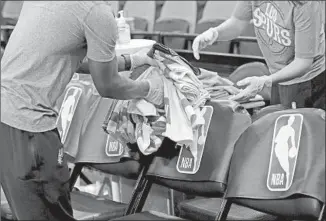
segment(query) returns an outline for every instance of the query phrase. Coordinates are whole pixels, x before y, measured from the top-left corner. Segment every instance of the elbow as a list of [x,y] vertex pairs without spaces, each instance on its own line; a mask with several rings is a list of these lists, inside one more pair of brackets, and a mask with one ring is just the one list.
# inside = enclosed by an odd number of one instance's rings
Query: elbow
[[111,91],[110,86],[102,84],[101,85],[97,84],[98,85],[95,85],[98,92],[101,97],[108,98],[112,98],[112,89]]
[[314,59],[312,58],[295,58],[296,64],[299,66],[297,67],[301,67],[301,69],[303,73],[303,74],[307,72],[311,67],[313,64]]

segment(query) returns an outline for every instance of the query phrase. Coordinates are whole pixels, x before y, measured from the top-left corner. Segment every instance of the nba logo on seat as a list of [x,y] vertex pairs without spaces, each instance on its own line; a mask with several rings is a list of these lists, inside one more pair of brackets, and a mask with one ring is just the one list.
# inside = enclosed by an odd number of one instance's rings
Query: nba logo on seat
[[124,151],[124,146],[118,141],[113,138],[109,135],[108,134],[107,139],[105,151],[107,156],[109,157],[113,157],[122,156]]
[[205,143],[212,116],[214,111],[212,106],[205,106],[201,109],[201,113],[205,121],[205,123],[198,128],[198,129],[194,131],[194,137],[193,142],[189,145],[182,144],[184,145],[176,144],[180,149],[179,155],[177,163],[176,168],[179,173],[188,174],[193,174],[197,173],[200,167],[201,162],[204,151]]
[[72,122],[73,116],[82,93],[82,89],[77,87],[70,87],[67,91],[64,98],[59,114],[59,116],[57,120],[57,127],[61,138],[61,142],[64,143],[66,139],[68,132]]
[[301,133],[303,120],[303,116],[300,114],[287,114],[280,116],[276,119],[274,129],[270,160],[267,181],[267,186],[270,191],[286,191],[290,188],[292,184],[299,152],[300,144]]

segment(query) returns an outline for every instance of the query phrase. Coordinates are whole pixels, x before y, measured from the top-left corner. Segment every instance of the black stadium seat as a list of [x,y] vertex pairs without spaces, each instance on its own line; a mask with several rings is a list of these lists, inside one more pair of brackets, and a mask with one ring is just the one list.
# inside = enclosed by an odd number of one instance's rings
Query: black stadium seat
[[[228,183],[228,188],[226,196],[227,201],[224,209],[219,217],[222,221],[226,219],[230,206],[236,204],[248,207],[286,219],[299,220],[325,220],[324,212],[325,202],[325,111],[320,109],[305,108],[277,111],[263,116],[254,122],[241,136],[236,144],[230,168]],[[290,139],[283,136],[294,136]]]
[[[165,140],[165,142],[157,153],[146,175],[147,185],[144,192],[139,200],[141,203],[135,210],[137,213],[112,220],[175,220],[180,218],[163,215],[141,210],[143,203],[146,199],[148,191],[153,183],[177,190],[188,194],[214,197],[219,198],[222,196],[226,188],[225,182],[226,182],[230,160],[232,155],[234,142],[240,135],[251,123],[250,116],[233,102],[229,101],[217,101],[207,103],[214,111],[206,139],[205,147],[203,151],[202,160],[198,154],[196,159],[201,159],[200,163],[200,167],[197,172],[191,173],[188,166],[193,169],[192,164],[186,163],[185,157],[190,155],[184,155],[179,160],[180,149],[176,148],[174,142]],[[196,221],[206,209],[205,207],[210,207],[210,202],[205,199],[204,201],[199,201],[197,207],[197,213],[190,215],[186,212],[185,207],[180,206],[182,218],[189,218]],[[231,218],[242,217],[243,214],[248,214],[248,219],[252,220],[265,215],[246,208],[232,210]],[[214,212],[217,213],[220,208],[222,200],[218,199]],[[269,220],[274,216],[264,216]],[[211,113],[206,110],[206,114]],[[211,214],[209,218],[215,216]],[[190,207],[191,212],[194,213]],[[181,204],[185,205],[186,202]]]

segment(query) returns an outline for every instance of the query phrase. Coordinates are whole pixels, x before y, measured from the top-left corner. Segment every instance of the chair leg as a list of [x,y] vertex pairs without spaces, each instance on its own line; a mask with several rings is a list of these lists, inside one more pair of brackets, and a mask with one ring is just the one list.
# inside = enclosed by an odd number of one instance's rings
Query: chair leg
[[76,164],[71,174],[69,183],[69,187],[70,191],[72,191],[75,184],[78,178],[81,174],[82,169],[84,165],[82,164]]
[[80,177],[86,184],[87,185],[94,183],[91,181],[90,182],[90,178],[89,180],[86,175],[82,172],[80,173]]
[[227,217],[230,210],[232,204],[231,200],[230,200],[223,198],[223,199],[220,210],[216,218],[215,217],[215,221],[222,221],[227,220]]
[[148,196],[153,183],[152,180],[153,179],[146,178],[144,185],[141,192],[140,191],[139,197],[135,206],[133,213],[138,213],[142,211],[145,204],[146,200]]
[[326,218],[325,215],[325,204],[323,204],[322,208],[319,215],[318,221],[321,221],[325,219]]
[[134,188],[130,201],[124,215],[129,215],[135,213],[136,210],[139,210],[139,200],[141,199],[145,189],[149,187],[146,186],[148,185],[147,181],[147,177],[145,177],[145,176],[150,165],[153,159],[153,156],[149,156],[144,158],[145,162],[142,167]]

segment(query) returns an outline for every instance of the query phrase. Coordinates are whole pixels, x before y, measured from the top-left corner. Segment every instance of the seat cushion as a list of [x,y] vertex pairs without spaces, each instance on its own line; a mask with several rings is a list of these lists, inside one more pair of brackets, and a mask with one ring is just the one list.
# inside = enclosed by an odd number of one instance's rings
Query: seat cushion
[[152,211],[145,211],[143,212],[134,214],[118,218],[112,220],[186,220],[175,216],[171,216],[160,212]]
[[[222,198],[195,198],[197,199],[183,201],[179,205],[180,217],[187,219],[194,220],[214,220],[218,214],[222,202]],[[244,207],[233,204],[227,218],[229,220],[276,220],[276,217],[263,213]]]
[[146,19],[138,17],[134,17],[134,26],[135,30],[140,31],[147,31],[148,27],[148,21]]
[[127,205],[122,203],[101,199],[93,195],[82,192],[77,191],[73,191],[71,194],[72,201],[72,205],[74,212],[74,217],[78,220],[107,220],[123,216],[126,209]]
[[[103,200],[93,195],[86,193],[77,191],[73,191],[71,194],[72,203],[73,211],[74,218],[78,220],[107,220],[123,216],[126,209],[127,205],[109,200]],[[1,220],[14,220],[11,210],[8,204],[4,203],[5,204],[1,204]]]

